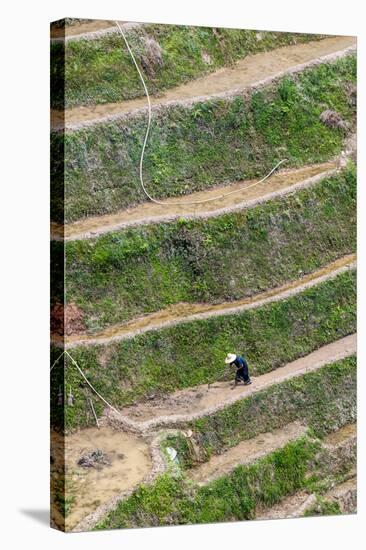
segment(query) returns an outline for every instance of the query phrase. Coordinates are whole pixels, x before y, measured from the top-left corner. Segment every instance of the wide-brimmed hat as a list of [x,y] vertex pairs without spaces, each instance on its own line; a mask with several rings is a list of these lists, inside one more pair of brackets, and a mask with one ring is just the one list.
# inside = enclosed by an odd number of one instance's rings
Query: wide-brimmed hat
[[235,361],[236,357],[237,357],[236,354],[230,353],[228,353],[225,359],[225,363],[228,364],[229,364]]

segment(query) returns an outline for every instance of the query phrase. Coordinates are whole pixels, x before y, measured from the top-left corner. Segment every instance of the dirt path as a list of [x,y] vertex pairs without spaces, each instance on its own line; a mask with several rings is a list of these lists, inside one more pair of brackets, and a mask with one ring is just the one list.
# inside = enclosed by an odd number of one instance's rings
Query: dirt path
[[177,391],[168,396],[151,401],[129,406],[120,410],[120,416],[112,411],[107,412],[111,418],[125,428],[129,428],[144,433],[148,433],[153,429],[164,426],[175,427],[180,424],[208,415],[220,410],[237,401],[247,397],[272,385],[317,370],[327,364],[355,354],[356,350],[356,334],[353,334],[322,347],[306,356],[298,359],[282,367],[258,377],[253,378],[253,383],[249,386],[237,386],[234,390],[231,382],[218,382],[210,386],[206,384]]
[[304,276],[299,279],[240,300],[224,302],[219,304],[195,303],[181,303],[175,304],[165,309],[133,320],[125,324],[111,326],[96,334],[79,333],[66,336],[64,341],[62,336],[52,335],[52,342],[56,345],[61,345],[67,349],[83,345],[107,344],[114,341],[132,338],[139,334],[199,319],[205,319],[216,316],[239,313],[245,310],[253,309],[262,306],[267,303],[278,301],[299,293],[324,281],[333,278],[347,270],[356,268],[356,254],[350,254],[340,258],[318,270]]
[[330,433],[324,438],[324,442],[325,446],[334,448],[343,445],[345,441],[348,441],[352,439],[356,439],[357,435],[357,423],[351,423],[345,425],[341,428],[335,432]]
[[257,436],[247,440],[242,441],[237,445],[220,455],[214,455],[209,461],[198,466],[188,472],[188,476],[198,484],[201,485],[206,484],[213,480],[226,475],[239,465],[247,465],[276,450],[283,447],[291,441],[300,437],[305,434],[307,428],[298,422],[294,422],[272,432],[262,433]]
[[[271,508],[260,512],[256,516],[256,520],[286,519],[302,517],[306,511],[316,504],[317,498],[315,494],[310,494],[302,491],[284,499],[279,503]],[[323,495],[324,499],[337,502],[339,504],[342,514],[355,512],[355,508],[357,487],[357,476],[353,476],[344,482],[340,483]]]
[[[267,52],[251,55],[236,63],[234,67],[221,68],[215,72],[166,91],[157,97],[151,98],[153,108],[167,103],[200,101],[208,98],[231,95],[238,93],[248,86],[261,85],[288,72],[295,72],[317,63],[327,61],[327,55],[331,61],[335,54],[344,55],[346,49],[357,45],[355,37],[337,36],[316,41],[283,47]],[[120,116],[124,114],[146,108],[146,97],[114,103],[89,106],[80,106],[66,110],[64,120],[62,112],[54,110],[51,114],[52,124],[54,128],[65,125],[67,129],[75,129],[83,123],[97,122],[116,115]]]
[[309,494],[304,491],[301,491],[284,499],[274,506],[272,508],[261,511],[256,515],[256,520],[286,519],[301,517],[308,508],[316,503],[316,496],[313,494]]
[[92,21],[83,22],[72,25],[66,25],[64,29],[63,28],[51,27],[51,39],[58,38],[64,38],[74,37],[88,33],[94,33],[98,31],[111,28],[116,26],[114,21],[104,20],[90,20]]
[[[168,199],[161,205],[149,201],[137,206],[119,211],[115,213],[102,216],[91,217],[63,226],[51,222],[51,238],[55,240],[64,240],[69,241],[92,238],[113,231],[132,226],[155,223],[167,222],[183,217],[187,219],[207,218],[250,207],[300,189],[312,186],[319,180],[331,175],[335,172],[340,159],[316,165],[311,165],[296,169],[281,170],[263,183],[254,186],[250,186],[258,180],[239,181],[228,185],[213,188],[174,199],[174,201],[182,203],[173,205],[169,204],[173,199]],[[223,194],[235,192],[226,197],[195,205],[186,203],[192,201],[198,201],[212,199]]]
[[337,485],[334,487],[324,495],[325,499],[335,502],[338,504],[342,514],[356,513],[357,509],[357,476],[355,476],[342,483]]

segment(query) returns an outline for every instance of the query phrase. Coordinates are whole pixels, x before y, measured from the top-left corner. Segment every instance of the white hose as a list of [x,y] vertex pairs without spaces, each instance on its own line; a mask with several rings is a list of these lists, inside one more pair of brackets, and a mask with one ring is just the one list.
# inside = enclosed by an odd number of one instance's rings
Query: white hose
[[[142,74],[127,40],[125,35],[122,30],[120,25],[116,20],[116,24],[124,40],[131,57],[140,77],[147,98],[148,106],[148,122],[140,159],[139,170],[140,180],[142,188],[146,196],[154,203],[162,205],[173,205],[196,204],[217,200],[257,185],[263,182],[270,177],[275,170],[288,159],[284,159],[277,163],[275,167],[262,179],[248,186],[243,187],[227,193],[210,198],[201,200],[181,202],[163,202],[155,199],[150,195],[145,186],[143,178],[143,163],[146,146],[150,130],[152,114],[151,113],[151,103],[149,93]],[[105,399],[93,386],[89,381],[80,367],[66,349],[56,358],[49,371],[51,372],[61,357],[65,354],[69,357],[71,361],[85,381],[96,395],[111,409],[120,416],[122,416],[120,412]]]
[[61,357],[65,354],[69,357],[73,364],[77,369],[83,378],[95,394],[111,409],[120,416],[122,416],[120,412],[107,401],[93,386],[89,381],[85,375],[80,367],[67,350],[64,350],[57,358],[52,365],[50,369],[50,373]]
[[140,158],[139,170],[139,174],[141,186],[146,196],[153,202],[160,205],[179,205],[200,204],[221,199],[228,196],[250,188],[262,183],[271,176],[274,171],[282,164],[288,160],[284,159],[278,162],[270,172],[260,180],[249,185],[217,196],[205,199],[192,201],[187,201],[183,202],[179,201],[160,201],[152,197],[147,190],[144,183],[143,174],[143,163],[146,146],[150,130],[152,117],[150,96],[143,76],[132,51],[125,35],[118,21],[115,21],[120,33],[122,36],[132,60],[140,77],[146,95],[148,107],[148,122]]
[[85,375],[77,363],[72,357],[66,349],[65,353],[70,359],[81,375],[92,390],[106,405],[119,415],[120,415],[119,411],[104,399],[104,397],[94,388]]

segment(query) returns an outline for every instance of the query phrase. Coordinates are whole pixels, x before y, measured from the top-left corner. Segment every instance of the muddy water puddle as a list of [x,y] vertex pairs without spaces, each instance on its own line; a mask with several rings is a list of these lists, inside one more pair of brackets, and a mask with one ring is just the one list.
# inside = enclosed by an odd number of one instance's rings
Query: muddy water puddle
[[[111,498],[141,482],[151,469],[151,459],[148,444],[142,439],[113,429],[109,427],[103,427],[99,430],[95,428],[88,428],[65,437],[65,463],[66,467],[65,490],[65,497],[67,509],[66,526],[68,530],[72,529],[85,517]],[[81,467],[77,462],[84,456],[96,450],[101,451],[107,464],[97,463],[91,467]],[[58,462],[62,465],[62,446],[59,450]]]

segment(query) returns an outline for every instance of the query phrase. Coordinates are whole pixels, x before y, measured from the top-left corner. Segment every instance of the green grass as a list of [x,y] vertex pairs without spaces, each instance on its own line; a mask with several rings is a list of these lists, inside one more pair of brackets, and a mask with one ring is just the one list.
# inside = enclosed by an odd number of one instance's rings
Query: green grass
[[340,515],[342,514],[339,504],[337,502],[328,500],[320,497],[318,497],[317,502],[311,507],[305,511],[304,516],[305,517],[319,516]]
[[[357,512],[357,497],[346,498],[344,504],[344,508],[340,506],[340,502],[321,491],[320,494],[318,492],[317,495],[316,502],[309,508],[304,512],[304,517],[332,515],[352,514]],[[328,490],[344,480],[342,477],[338,480],[335,480],[328,488]]]
[[[118,407],[146,398],[153,393],[160,395],[179,389],[213,381],[223,374],[223,359],[228,350],[234,350],[246,354],[252,375],[260,375],[270,371],[356,330],[356,277],[354,272],[347,272],[335,278],[287,299],[240,313],[177,325],[173,327],[140,335],[132,339],[98,346],[79,347],[69,351],[93,385],[109,402]],[[92,395],[76,370],[66,357],[66,390],[71,386],[76,398],[74,407],[66,406],[64,419],[63,408],[56,405],[58,388],[63,385],[61,365],[53,369],[52,392],[52,422],[60,426],[64,423],[68,431],[95,423],[87,400],[92,396],[98,415],[103,411],[102,403]],[[53,361],[61,350],[55,348],[52,352]],[[228,378],[233,377],[233,373],[228,373]]]
[[[353,132],[355,124],[355,107],[350,97],[349,85],[356,82],[356,58],[351,55],[334,62],[311,68],[299,74],[285,77],[263,89],[251,90],[234,97],[203,102],[189,106],[173,105],[154,112],[152,128],[144,161],[145,183],[151,195],[157,198],[179,196],[225,183],[242,179],[262,177],[280,160],[286,158],[288,168],[323,161],[340,152],[345,134],[344,130],[327,128],[318,118],[325,109],[335,109],[349,125],[349,130]],[[65,186],[65,221],[71,221],[97,214],[104,214],[146,201],[137,175],[142,143],[146,129],[146,113],[86,127],[65,134],[52,132],[51,143],[53,150],[52,174],[53,192],[52,219],[62,221],[62,205],[57,197],[61,197]],[[61,150],[64,142],[66,164],[57,152]]]
[[256,506],[261,505],[270,506],[277,502],[284,496],[306,486],[306,470],[309,462],[316,453],[318,445],[307,437],[303,437],[268,455],[250,466],[239,466],[230,474],[212,482],[201,488],[192,487],[184,478],[173,478],[168,475],[162,475],[152,486],[142,486],[130,497],[118,505],[116,510],[110,513],[97,525],[96,530],[113,528],[202,523],[254,519]]
[[[66,243],[66,277],[67,303],[75,302],[83,312],[85,325],[89,332],[96,332],[104,327],[162,309],[179,302],[194,302],[217,303],[239,299],[276,286],[310,272],[343,255],[356,249],[356,175],[354,165],[350,165],[340,173],[319,182],[314,186],[252,208],[204,220],[178,221],[122,230],[93,239]],[[62,244],[55,241],[52,245],[55,257]],[[56,269],[54,289],[60,275]]]
[[[175,86],[213,71],[220,67],[231,64],[237,60],[251,54],[269,50],[285,45],[300,43],[323,38],[319,35],[272,32],[260,32],[252,30],[218,29],[199,27],[151,24],[127,31],[128,39],[142,71],[151,94],[161,93],[165,89]],[[144,92],[136,70],[133,64],[120,34],[110,34],[91,40],[74,40],[66,42],[65,55],[65,107],[114,102],[141,96]],[[51,47],[51,72],[53,79],[58,80],[62,78],[64,58],[62,43],[52,42]],[[145,38],[155,39],[162,49],[162,65],[150,58],[150,63],[143,62],[146,55]],[[62,90],[55,88],[52,95],[52,106],[60,109],[64,106]],[[210,63],[205,62],[204,55],[210,57]]]
[[[112,511],[96,526],[95,530],[182,524],[192,524],[255,519],[257,510],[273,506],[285,497],[293,494],[300,490],[309,489],[312,493],[316,484],[330,483],[328,467],[324,468],[318,458],[324,453],[320,440],[315,438],[311,430],[310,432],[247,466],[239,465],[230,473],[200,487],[189,481],[184,475],[167,473],[158,477],[154,484],[140,486],[131,496],[118,504],[116,509]],[[319,514],[337,513],[336,507],[325,503],[315,511]],[[331,451],[328,451],[329,457],[331,462]],[[318,464],[314,471],[314,463]]]
[[211,415],[186,424],[194,433],[195,440],[208,460],[212,454],[217,454],[241,441],[255,436],[261,433],[283,427],[290,422],[301,420],[311,427],[319,437],[346,424],[355,421],[356,411],[356,357],[351,357],[325,366],[318,370],[274,385]]

